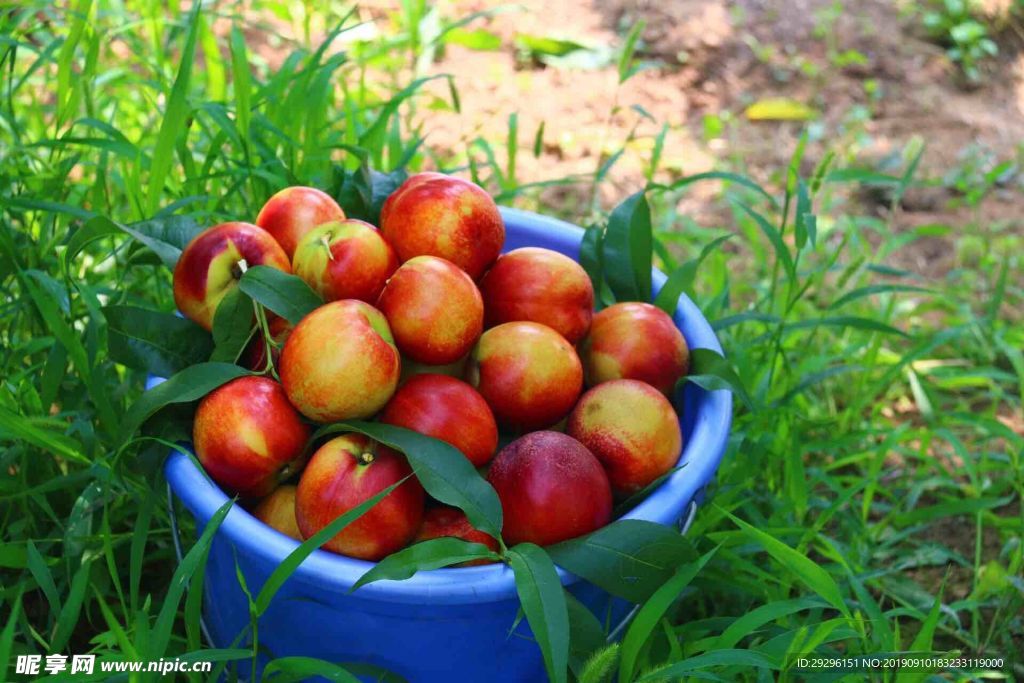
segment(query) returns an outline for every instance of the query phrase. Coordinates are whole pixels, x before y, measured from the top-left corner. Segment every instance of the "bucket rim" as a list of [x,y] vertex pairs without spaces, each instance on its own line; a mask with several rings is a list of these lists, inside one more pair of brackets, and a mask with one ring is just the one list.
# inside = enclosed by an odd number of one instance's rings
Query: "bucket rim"
[[[695,495],[711,481],[724,453],[731,425],[732,393],[724,390],[708,391],[693,387],[705,395],[694,418],[692,433],[684,445],[678,462],[687,465],[675,471],[648,497],[619,519],[639,519],[669,525],[676,524]],[[420,571],[404,581],[384,580],[361,586],[352,597],[374,601],[455,604],[513,599],[517,596],[512,570],[504,564]],[[242,507],[235,504],[224,519],[216,534],[234,545],[239,554],[266,564],[268,574],[300,544],[263,524]],[[201,526],[228,500],[228,496],[183,452],[173,449],[163,468],[171,489]],[[508,233],[515,234],[517,241],[562,251],[577,260],[583,229],[566,221],[504,206],[500,208]],[[303,561],[289,579],[338,593],[347,593],[360,577],[376,563],[355,559],[318,549]],[[695,304],[684,293],[680,297],[672,319],[683,333],[689,348],[707,348],[722,354],[722,348],[712,328]],[[652,275],[655,295],[668,278],[655,268]],[[568,571],[557,568],[563,585],[571,585],[580,579]],[[147,389],[163,380],[153,376],[147,382]]]

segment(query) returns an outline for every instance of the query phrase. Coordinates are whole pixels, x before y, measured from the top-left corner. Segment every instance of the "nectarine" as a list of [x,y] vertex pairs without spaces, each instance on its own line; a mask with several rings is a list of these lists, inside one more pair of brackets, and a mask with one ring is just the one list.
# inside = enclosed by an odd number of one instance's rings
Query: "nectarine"
[[233,380],[212,391],[201,400],[196,411],[193,427],[193,438],[196,455],[210,477],[230,491],[245,497],[259,497],[267,494],[299,467],[310,430],[289,402],[281,385],[268,377],[244,376]]

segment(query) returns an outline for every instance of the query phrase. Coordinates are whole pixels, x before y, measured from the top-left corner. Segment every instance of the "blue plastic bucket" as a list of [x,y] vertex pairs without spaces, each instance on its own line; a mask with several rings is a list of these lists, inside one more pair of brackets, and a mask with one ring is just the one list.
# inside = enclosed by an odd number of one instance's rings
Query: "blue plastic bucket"
[[[406,581],[379,581],[348,593],[353,584],[373,564],[316,550],[286,582],[259,623],[259,647],[275,657],[310,656],[337,663],[364,662],[392,671],[415,683],[544,681],[542,657],[524,620],[511,632],[519,607],[512,572],[504,565],[422,571]],[[207,562],[203,600],[204,619],[215,647],[229,647],[249,623],[248,605],[236,576],[236,564],[254,595],[273,570],[297,546],[297,542],[268,528],[237,505],[231,510],[216,533]],[[725,391],[709,392],[689,383],[676,399],[676,406],[685,406],[681,420],[685,446],[679,462],[687,464],[625,516],[670,525],[681,524],[715,473],[726,445],[731,421],[731,394]],[[565,222],[516,209],[502,208],[507,230],[506,250],[530,246],[549,248],[577,259],[583,230]],[[202,527],[228,499],[185,455],[174,452],[164,465],[169,486]],[[691,348],[722,350],[710,326],[693,303],[683,295],[673,317]],[[622,619],[629,606],[561,569],[562,583],[600,618]],[[654,271],[655,291],[661,288],[666,276]]]

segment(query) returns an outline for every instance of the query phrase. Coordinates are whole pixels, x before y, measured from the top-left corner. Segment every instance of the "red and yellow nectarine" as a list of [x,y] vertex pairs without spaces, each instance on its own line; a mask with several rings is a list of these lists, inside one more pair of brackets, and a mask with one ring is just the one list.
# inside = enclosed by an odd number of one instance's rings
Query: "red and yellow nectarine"
[[473,280],[477,280],[498,256],[504,243],[505,235],[504,222],[493,199],[487,192],[472,182],[438,173],[420,173],[409,177],[383,204],[381,215],[381,232],[394,247],[400,260],[404,262],[421,255],[430,255],[447,259],[467,272]]
[[567,433],[579,441],[593,453],[606,469],[614,493],[620,497],[625,497],[642,489],[670,470],[679,459],[682,446],[682,438],[678,418],[672,406],[662,393],[647,383],[635,380],[613,380],[600,384],[585,392],[569,417]]
[[319,307],[302,319],[287,338],[281,355],[279,373],[289,400],[305,415],[318,423],[369,417],[382,408],[394,393],[400,374],[400,357],[386,320],[378,310],[362,301],[341,300]]
[[244,497],[265,496],[299,467],[309,434],[309,429],[289,402],[281,385],[268,377],[245,376],[233,380],[212,391],[199,402],[193,425],[193,439],[196,455],[208,474],[223,487]]
[[[347,434],[332,439],[319,448],[311,458],[299,482],[296,500],[297,523],[304,537],[309,538],[340,516],[410,475],[412,471],[404,456],[360,434]],[[419,482],[413,475],[364,514],[322,546],[334,552],[361,559],[377,561],[408,544],[418,531],[423,517],[425,494]]]

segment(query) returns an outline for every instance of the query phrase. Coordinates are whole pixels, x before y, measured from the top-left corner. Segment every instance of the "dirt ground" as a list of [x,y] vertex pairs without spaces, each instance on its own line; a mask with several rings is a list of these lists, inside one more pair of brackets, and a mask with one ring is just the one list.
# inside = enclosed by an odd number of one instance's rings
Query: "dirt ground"
[[[908,144],[925,143],[916,187],[904,198],[895,221],[898,230],[933,224],[953,225],[953,234],[919,239],[898,264],[928,276],[942,276],[953,264],[952,239],[962,231],[1010,230],[1023,233],[1024,195],[1018,173],[1024,139],[1024,41],[1016,25],[999,32],[1000,56],[985,66],[982,86],[967,88],[941,47],[925,39],[919,18],[885,0],[743,0],[731,3],[720,0],[523,0],[518,11],[503,12],[468,25],[501,35],[502,49],[488,53],[449,45],[428,71],[454,75],[461,100],[462,114],[432,114],[426,127],[428,144],[439,150],[464,148],[475,138],[505,140],[509,112],[519,112],[518,180],[529,182],[591,172],[633,133],[633,140],[612,172],[599,200],[606,205],[644,185],[643,173],[662,123],[669,124],[658,181],[730,165],[776,187],[806,122],[746,120],[745,108],[761,99],[786,97],[814,108],[820,115],[809,123],[811,135],[803,170],[810,172],[828,147],[839,152],[841,161],[895,173]],[[620,86],[615,60],[600,68],[566,68],[526,62],[516,54],[515,39],[520,34],[568,39],[589,46],[616,46],[638,19],[646,22],[637,59],[655,64]],[[714,186],[694,186],[679,208],[701,223],[725,218],[710,200]],[[970,206],[962,189],[1003,160],[1016,163],[978,206]],[[588,186],[546,189],[545,202],[584,213]],[[858,214],[887,211],[887,199],[869,191],[849,198]],[[444,7],[448,17],[495,8],[490,0],[458,0]],[[543,153],[535,159],[531,151],[536,130],[544,122]],[[654,120],[646,119],[633,105],[641,106]]]

